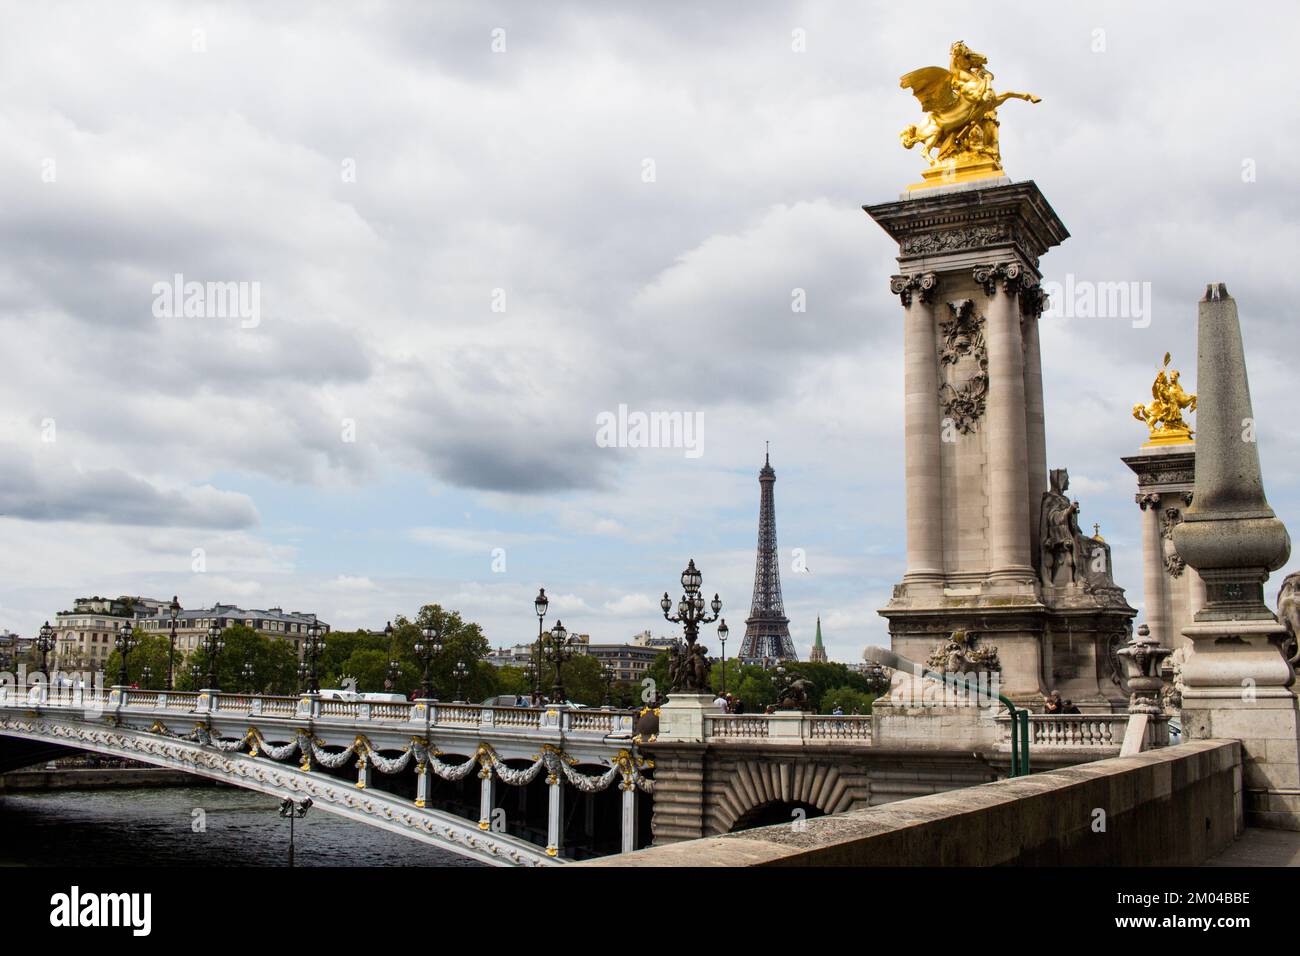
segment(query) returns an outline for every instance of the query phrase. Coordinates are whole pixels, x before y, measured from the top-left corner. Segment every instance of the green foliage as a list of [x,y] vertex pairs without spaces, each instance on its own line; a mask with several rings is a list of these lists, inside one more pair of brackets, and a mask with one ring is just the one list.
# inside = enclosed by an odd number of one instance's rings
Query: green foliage
[[[586,654],[576,654],[561,666],[564,691],[567,699],[590,706],[601,706],[605,697],[605,684],[600,663],[596,658]],[[543,670],[542,691],[549,696],[554,682],[555,669],[553,664],[546,664]]]
[[816,712],[826,714],[832,713],[837,703],[842,709],[844,714],[849,715],[853,714],[855,709],[862,715],[871,714],[871,704],[877,696],[876,692],[865,693],[860,690],[847,686],[842,686],[828,689],[822,696],[821,705]]
[[[651,680],[653,684],[643,685],[645,689],[655,691],[662,697],[666,697],[671,684],[669,667],[670,655],[668,651],[664,650],[658,654],[647,669],[643,680]],[[637,694],[639,703],[647,704],[651,702],[643,699],[644,689]]]
[[747,712],[760,712],[768,705],[776,702],[776,693],[772,678],[771,672],[764,670],[761,666],[749,664],[741,667],[738,674],[739,682],[733,691],[731,674],[727,675],[729,692],[740,699],[743,703]]
[[[252,691],[260,693],[287,695],[297,693],[297,658],[291,642],[263,635],[241,623],[226,627],[222,635],[224,646],[217,659],[217,685],[226,692]],[[183,663],[177,663],[177,688],[184,690],[202,689],[207,684],[208,658],[206,649],[200,645]],[[246,661],[253,664],[252,684],[243,674]],[[191,670],[193,664],[198,664],[199,674],[196,681]],[[106,672],[111,680],[114,672],[110,667]],[[134,651],[130,656],[131,665],[135,663]]]
[[[157,689],[166,687],[168,668],[169,637],[160,635],[147,635],[139,638],[137,645],[128,653],[128,684],[136,683],[143,689]],[[113,685],[118,681],[121,662],[120,652],[114,648],[105,662],[104,671],[106,682]],[[179,673],[183,656],[182,652],[176,651],[176,666]],[[146,683],[143,676],[145,665],[151,669],[150,678]]]
[[532,688],[527,671],[523,668],[510,665],[497,668],[497,687],[496,694],[501,695],[511,694],[528,698],[532,692]]

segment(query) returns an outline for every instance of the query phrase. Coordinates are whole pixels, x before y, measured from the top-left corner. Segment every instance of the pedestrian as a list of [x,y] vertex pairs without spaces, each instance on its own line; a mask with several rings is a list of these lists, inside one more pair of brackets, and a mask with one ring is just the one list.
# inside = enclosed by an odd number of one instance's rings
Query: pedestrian
[[1067,699],[1064,702],[1062,713],[1068,715],[1079,715],[1082,713],[1077,706],[1073,704],[1072,700]]
[[836,701],[832,714],[835,716],[844,716],[844,711],[841,705]]
[[728,701],[720,692],[713,701],[713,705],[719,712],[724,714],[728,712]]
[[1045,714],[1056,715],[1062,714],[1063,710],[1063,705],[1058,691],[1053,690],[1046,696],[1043,710]]
[[738,714],[743,714],[745,711],[745,706],[743,700],[737,697],[733,699],[733,713]]

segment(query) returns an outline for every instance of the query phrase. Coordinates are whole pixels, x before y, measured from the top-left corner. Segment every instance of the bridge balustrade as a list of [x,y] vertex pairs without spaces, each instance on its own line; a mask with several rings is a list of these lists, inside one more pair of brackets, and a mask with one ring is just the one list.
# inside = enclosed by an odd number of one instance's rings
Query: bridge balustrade
[[706,738],[721,740],[757,740],[796,745],[811,741],[840,740],[870,744],[873,738],[871,716],[806,715],[795,712],[783,712],[769,715],[705,715]]
[[[1130,715],[1118,713],[1070,715],[1029,714],[1031,751],[1104,751],[1118,753],[1123,744]],[[1008,717],[1000,717],[1001,741],[1004,748],[1009,749],[1011,745],[1011,723]],[[1157,733],[1152,745],[1159,746],[1168,744],[1167,729],[1164,721],[1159,721],[1165,732],[1162,740]]]
[[[249,757],[297,766],[286,773],[310,773],[314,762],[330,770],[355,760],[358,790],[374,794],[374,801],[390,801],[393,797],[371,789],[374,773],[392,774],[418,763],[415,807],[425,810],[432,776],[460,781],[471,764],[481,769],[480,819],[475,830],[459,835],[459,820],[421,826],[417,817],[397,817],[395,807],[373,809],[372,803],[345,796],[341,805],[363,816],[386,812],[385,820],[400,819],[422,837],[439,832],[451,849],[477,856],[505,853],[518,862],[538,859],[507,835],[485,836],[493,827],[496,785],[525,786],[547,770],[547,840],[542,861],[559,857],[564,830],[564,789],[571,786],[593,794],[615,785],[621,792],[621,841],[624,852],[635,848],[637,833],[637,792],[650,793],[654,782],[639,769],[647,765],[631,742],[636,712],[605,709],[588,711],[548,707],[499,707],[431,701],[409,702],[323,699],[317,695],[275,696],[214,691],[176,692],[125,688],[77,690],[36,685],[29,689],[0,686],[0,706],[52,716],[62,711],[72,727],[84,720],[99,729],[103,715],[113,715],[113,733],[167,738],[178,745],[209,747],[223,754],[236,754],[249,745]],[[150,744],[140,748],[114,742],[131,753],[157,754]],[[581,764],[607,767],[594,776],[577,768]],[[61,739],[92,740],[92,736],[55,732]],[[444,763],[441,749],[430,748],[435,741],[455,757]],[[523,768],[506,762],[533,761],[533,767]]]

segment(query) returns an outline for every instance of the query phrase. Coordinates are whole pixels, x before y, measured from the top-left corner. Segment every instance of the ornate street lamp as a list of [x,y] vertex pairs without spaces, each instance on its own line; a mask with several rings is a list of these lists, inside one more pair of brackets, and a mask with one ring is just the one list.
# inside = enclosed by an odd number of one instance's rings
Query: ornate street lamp
[[205,689],[218,690],[217,671],[217,666],[219,654],[224,648],[224,641],[222,637],[222,627],[219,619],[214,617],[209,626],[205,643],[205,647],[208,668]]
[[251,659],[246,659],[243,665],[241,673],[248,692],[253,693],[255,689],[255,667]]
[[545,594],[544,588],[539,588],[539,593],[535,601],[535,611],[538,617],[539,634],[537,644],[534,650],[534,663],[532,688],[534,696],[540,692],[540,663],[542,659],[544,641],[543,636],[543,620],[547,612],[549,601]]
[[[536,698],[538,694],[538,682],[539,678],[538,669],[536,662],[530,659],[524,666],[525,675],[529,687],[533,688],[532,695],[530,696],[529,705],[532,706],[536,704]],[[534,654],[536,653],[536,649],[534,649]]]
[[726,655],[725,648],[729,633],[729,629],[726,624],[725,619],[722,619],[717,629],[717,632],[722,651],[722,664],[721,695],[726,697]]
[[456,681],[457,692],[456,694],[457,700],[464,701],[463,686],[464,681],[469,673],[469,669],[463,660],[457,662],[453,670],[453,674]]
[[423,699],[432,699],[431,664],[436,655],[440,653],[442,649],[441,636],[437,627],[431,623],[421,628],[421,636],[416,642],[414,646],[415,651],[422,664],[422,677],[420,694]]
[[[55,636],[54,629],[47,620],[40,629],[36,642],[37,647],[41,654],[41,673],[47,675],[47,659],[49,652],[55,645]],[[16,636],[14,642],[14,670],[17,671]]]
[[306,684],[309,671],[308,664],[304,661],[300,661],[297,667],[298,687],[299,694],[303,692],[303,689]]
[[124,621],[120,627],[115,643],[120,656],[120,666],[118,680],[118,686],[126,686],[129,681],[127,661],[130,652],[136,644],[136,639],[130,621]]
[[313,804],[313,800],[309,797],[296,802],[291,798],[283,798],[279,808],[279,814],[282,818],[287,817],[290,821],[290,836],[288,860],[289,867],[294,867],[294,851],[295,847],[294,832],[294,819],[304,817]]
[[152,667],[147,664],[142,667],[141,674],[141,685],[143,689],[151,689],[152,671]]
[[549,633],[549,638],[545,643],[544,652],[546,661],[555,666],[555,678],[552,690],[551,703],[562,703],[566,700],[562,680],[561,665],[572,658],[574,651],[567,631],[563,626],[561,621],[557,620],[556,624]]
[[320,689],[318,667],[318,660],[324,646],[323,630],[314,618],[308,628],[304,648],[305,661],[307,665],[307,694],[319,694]]
[[190,666],[189,670],[193,687],[195,690],[199,689],[199,683],[202,673],[202,668],[197,662],[193,662]]
[[603,662],[601,668],[601,674],[604,685],[604,693],[603,706],[607,707],[612,705],[612,685],[614,677],[614,670],[608,662]]
[[690,693],[704,693],[708,692],[710,667],[704,646],[695,644],[700,626],[717,620],[723,603],[716,593],[708,608],[713,612],[711,616],[704,613],[705,601],[701,591],[702,575],[691,559],[681,576],[683,594],[677,605],[677,615],[671,615],[672,601],[666,591],[660,603],[665,617],[669,622],[682,624],[686,642],[685,652],[676,646],[673,651],[671,691]]
[[[401,675],[401,669],[400,662],[394,657],[390,659],[385,684],[385,689],[389,691],[393,690],[396,686],[396,682]],[[394,630],[390,621],[388,621],[383,632],[388,641],[390,653],[393,653],[393,646]]]
[[177,622],[181,607],[178,600],[178,596],[174,595],[173,599],[168,608],[170,621],[170,637],[168,663],[168,680],[167,687],[169,691],[174,689],[174,663],[177,635]]

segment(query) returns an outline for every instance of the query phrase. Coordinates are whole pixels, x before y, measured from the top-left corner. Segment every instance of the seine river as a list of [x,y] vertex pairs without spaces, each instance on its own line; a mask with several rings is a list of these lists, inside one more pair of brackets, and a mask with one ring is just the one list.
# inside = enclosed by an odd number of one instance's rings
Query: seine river
[[[249,791],[220,787],[130,789],[0,794],[0,866],[169,866],[192,865],[243,866],[285,866],[288,852],[289,821],[279,817],[276,799]],[[479,866],[474,861],[312,808],[304,818],[295,820],[295,866]]]

